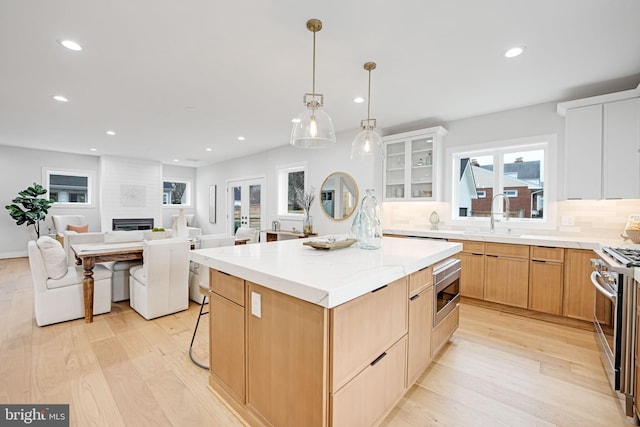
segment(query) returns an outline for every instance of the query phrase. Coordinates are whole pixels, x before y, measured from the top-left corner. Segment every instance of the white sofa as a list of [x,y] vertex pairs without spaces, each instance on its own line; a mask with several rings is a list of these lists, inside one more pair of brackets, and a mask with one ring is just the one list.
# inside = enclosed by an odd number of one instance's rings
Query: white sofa
[[[70,245],[83,244],[95,244],[142,241],[144,235],[142,230],[137,231],[119,231],[97,232],[78,233],[71,231],[64,231],[64,247],[69,266],[75,266],[75,257]],[[142,264],[138,259],[132,261],[120,261],[104,263],[102,264],[112,271],[112,301],[116,302],[129,299],[129,271],[131,267]]]
[[[69,266],[63,249],[58,241],[47,236],[42,236],[37,241],[29,241],[28,246],[28,254],[34,289],[34,311],[37,325],[42,326],[84,317],[83,271],[81,267]],[[101,265],[96,265],[93,271],[94,283],[94,299],[93,314],[95,315],[111,312],[111,283],[112,271]]]
[[132,267],[130,271],[130,306],[146,319],[151,319],[187,309],[189,304],[189,257],[190,243],[187,239],[172,238],[158,240],[144,241],[143,260],[143,265]]
[[87,224],[86,220],[84,215],[51,215],[53,225],[56,231],[56,238],[62,245],[63,243],[64,234],[67,230],[68,225],[74,225],[78,226],[82,225]]

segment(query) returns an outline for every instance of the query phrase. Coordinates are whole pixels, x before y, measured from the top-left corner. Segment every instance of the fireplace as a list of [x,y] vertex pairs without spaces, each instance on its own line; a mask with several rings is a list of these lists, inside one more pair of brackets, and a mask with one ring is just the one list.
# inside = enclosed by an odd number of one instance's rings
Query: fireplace
[[112,221],[112,230],[143,230],[152,229],[154,225],[154,218],[113,218]]

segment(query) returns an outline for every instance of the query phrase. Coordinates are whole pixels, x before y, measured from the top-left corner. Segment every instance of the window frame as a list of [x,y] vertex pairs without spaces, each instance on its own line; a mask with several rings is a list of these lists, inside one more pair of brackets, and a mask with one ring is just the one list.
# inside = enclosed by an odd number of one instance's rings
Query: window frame
[[[185,178],[163,177],[163,180],[161,188],[162,196],[162,204],[163,208],[187,208],[192,207],[192,193],[193,189],[192,180]],[[165,194],[164,189],[165,183],[183,183],[187,185],[185,190],[186,196],[186,202],[181,204],[165,203]]]
[[[556,192],[559,185],[557,177],[557,134],[552,134],[541,135],[504,140],[500,140],[484,143],[450,147],[446,151],[447,162],[451,167],[451,173],[448,178],[449,187],[448,192],[451,198],[450,220],[452,226],[469,227],[488,227],[490,217],[461,217],[458,195],[459,191],[458,187],[460,172],[460,159],[465,158],[473,158],[485,155],[491,155],[500,159],[499,164],[494,164],[494,169],[503,168],[503,161],[504,155],[516,151],[544,150],[542,179],[544,192],[543,207],[545,214],[544,218],[511,218],[499,226],[500,228],[517,229],[539,229],[544,230],[555,229],[557,221],[556,212]],[[496,174],[493,186],[494,191],[498,188],[502,188],[503,182],[501,174]]]
[[288,210],[288,194],[289,174],[293,172],[304,172],[304,186],[303,191],[306,192],[308,187],[308,162],[300,162],[276,166],[277,203],[277,219],[289,219],[296,220],[304,218],[304,213],[290,213]]
[[71,169],[63,168],[43,167],[42,172],[42,176],[43,186],[47,189],[47,193],[46,197],[51,197],[51,186],[50,179],[51,175],[74,176],[87,178],[87,198],[86,202],[63,202],[55,201],[52,206],[55,208],[91,208],[95,207],[94,185],[95,181],[95,172],[88,170]]

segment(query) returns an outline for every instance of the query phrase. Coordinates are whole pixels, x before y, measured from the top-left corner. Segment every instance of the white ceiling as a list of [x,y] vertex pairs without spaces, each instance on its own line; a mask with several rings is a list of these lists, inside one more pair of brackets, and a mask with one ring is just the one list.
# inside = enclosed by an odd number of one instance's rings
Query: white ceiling
[[[311,91],[312,33],[304,26],[308,18],[320,18],[325,26],[317,35],[316,89],[325,97],[325,110],[332,116],[337,133],[355,131],[366,114],[366,105],[351,102],[356,95],[366,96],[368,76],[362,64],[372,60],[379,66],[372,73],[372,114],[383,133],[420,123],[441,124],[452,120],[550,101],[565,100],[636,87],[640,81],[640,0],[437,0],[249,0],[237,1],[193,0],[17,0],[0,2],[0,144],[96,155],[124,155],[189,166],[200,166],[288,144],[292,118],[303,110],[302,95]],[[514,44],[527,46],[523,56],[507,60],[502,53]],[[71,38],[84,46],[81,52],[68,51],[56,41]],[[70,98],[66,104],[51,100],[56,93]],[[109,128],[117,132],[114,137],[104,134]]]

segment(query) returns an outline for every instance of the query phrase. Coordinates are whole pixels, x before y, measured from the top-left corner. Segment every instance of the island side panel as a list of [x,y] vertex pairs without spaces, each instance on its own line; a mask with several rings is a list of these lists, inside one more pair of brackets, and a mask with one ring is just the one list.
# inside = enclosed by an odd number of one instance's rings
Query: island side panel
[[301,300],[247,281],[247,308],[246,312],[247,332],[247,405],[271,425],[326,426],[328,410],[327,396],[328,368],[328,309]]

